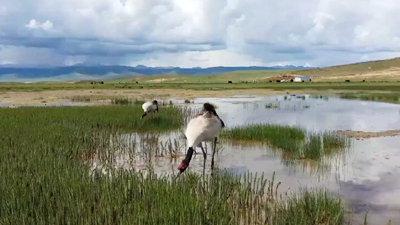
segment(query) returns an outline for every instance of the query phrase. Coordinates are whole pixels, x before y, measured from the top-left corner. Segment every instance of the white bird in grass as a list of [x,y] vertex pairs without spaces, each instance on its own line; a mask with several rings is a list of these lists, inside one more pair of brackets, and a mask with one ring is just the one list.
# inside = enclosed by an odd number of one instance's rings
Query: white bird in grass
[[149,101],[144,103],[142,106],[144,112],[141,117],[143,119],[146,115],[151,114],[157,111],[157,113],[159,109],[158,108],[158,102],[155,100],[151,101]]
[[188,150],[185,158],[179,166],[178,169],[182,174],[187,168],[191,160],[195,147],[200,146],[203,152],[204,162],[205,167],[206,153],[202,147],[201,142],[213,141],[211,168],[213,169],[214,165],[214,158],[218,133],[225,125],[216,112],[214,106],[206,102],[203,106],[203,112],[195,118],[191,119],[187,126],[186,130],[185,135],[187,139]]

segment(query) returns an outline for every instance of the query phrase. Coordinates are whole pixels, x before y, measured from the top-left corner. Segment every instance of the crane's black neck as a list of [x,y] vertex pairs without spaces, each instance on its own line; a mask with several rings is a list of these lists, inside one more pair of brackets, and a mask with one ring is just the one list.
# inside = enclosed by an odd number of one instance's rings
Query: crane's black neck
[[194,151],[193,147],[189,147],[189,149],[188,149],[185,159],[181,162],[184,163],[185,165],[189,165],[189,164],[192,158]]

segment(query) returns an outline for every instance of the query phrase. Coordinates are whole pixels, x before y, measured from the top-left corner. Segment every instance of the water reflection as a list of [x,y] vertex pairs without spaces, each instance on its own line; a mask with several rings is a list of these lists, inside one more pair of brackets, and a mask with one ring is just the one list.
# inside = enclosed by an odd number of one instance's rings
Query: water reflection
[[[221,168],[225,168],[235,173],[255,172],[269,174],[276,172],[276,180],[281,182],[280,191],[295,190],[306,187],[322,187],[341,194],[354,211],[354,219],[361,221],[367,209],[370,215],[370,223],[374,221],[379,224],[390,219],[394,222],[398,217],[400,198],[400,180],[396,178],[400,177],[400,153],[398,149],[400,140],[397,136],[388,138],[378,138],[361,141],[354,141],[352,150],[346,153],[332,156],[320,163],[308,161],[286,159],[281,152],[271,149],[266,145],[245,143],[241,144],[225,142],[220,143],[221,148],[216,157],[216,165]],[[126,147],[115,148],[119,154],[116,154],[112,161],[113,166],[129,169],[148,170],[150,164],[155,172],[159,174],[175,174],[178,165],[182,159],[186,148],[185,141],[179,132],[170,134],[154,134],[154,137],[142,134],[127,134],[122,136],[124,140],[131,144],[120,145]],[[203,167],[203,156],[197,148],[198,154],[193,157],[189,170],[202,173]],[[178,143],[175,156],[171,158],[168,149],[161,147],[174,142]],[[210,173],[210,159],[206,167],[206,173]],[[123,152],[123,148],[131,150]]]
[[356,181],[351,180],[349,181],[340,181],[340,191],[342,196],[346,201],[351,203],[354,213],[361,215],[368,211],[369,217],[369,222],[375,224],[381,224],[385,221],[392,220],[392,224],[399,224],[400,222],[399,214],[400,210],[400,191],[399,187],[400,183],[398,178],[400,177],[400,170],[394,170],[396,171],[383,173],[379,175],[379,180],[377,181],[368,180]]

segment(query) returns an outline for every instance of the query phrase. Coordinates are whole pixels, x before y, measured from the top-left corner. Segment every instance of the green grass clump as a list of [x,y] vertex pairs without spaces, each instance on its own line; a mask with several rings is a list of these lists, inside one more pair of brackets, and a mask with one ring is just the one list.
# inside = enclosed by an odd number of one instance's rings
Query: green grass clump
[[92,102],[110,100],[111,102],[111,104],[120,105],[141,105],[145,102],[144,101],[136,99],[134,100],[130,98],[126,97],[121,97],[102,95],[77,95],[69,97],[70,100],[74,102]]
[[341,93],[340,98],[345,99],[358,99],[358,96],[356,94],[348,93],[344,93],[346,94],[342,94]]
[[298,225],[321,224],[342,224],[344,220],[344,211],[341,205],[342,205],[341,199],[334,196],[324,191],[318,190],[320,191],[305,191],[299,195],[292,198],[284,204],[278,204],[273,215],[271,224],[280,225]]
[[76,102],[90,102],[92,100],[90,96],[72,96],[71,99],[71,101]]
[[327,131],[322,133],[323,142],[325,151],[327,151],[329,152],[333,150],[341,148],[345,148],[346,146],[350,145],[349,140],[344,138],[344,137],[334,132]]
[[113,104],[120,105],[135,105],[142,106],[142,103],[143,105],[145,101],[141,100],[134,100],[127,98],[115,98],[111,100],[112,105]]
[[320,159],[323,153],[323,151],[321,143],[321,138],[319,134],[317,133],[313,133],[308,135],[308,141],[304,144],[302,149],[303,157],[307,159],[314,159],[312,160]]
[[112,102],[112,104],[126,105],[131,104],[131,100],[126,98],[116,98],[118,99],[113,99]]
[[230,129],[222,130],[221,137],[234,140],[265,141],[276,147],[286,151],[290,152],[297,148],[297,147],[305,137],[306,133],[303,129],[296,127],[292,127],[283,125],[265,124],[255,124],[251,125],[245,126],[240,126]]
[[349,93],[345,93],[340,95],[340,98],[345,99],[357,99],[365,101],[371,101],[382,102],[395,103],[399,104],[400,102],[400,93],[361,93],[357,94]]
[[256,140],[261,141],[266,139],[276,141],[280,139],[290,139],[301,140],[305,137],[306,133],[303,129],[296,127],[292,127],[284,125],[264,124],[254,124],[245,126],[240,126],[230,129],[222,131],[222,136],[228,138],[239,140]]
[[340,136],[332,132],[307,133],[304,129],[297,127],[293,127],[286,125],[260,124],[252,124],[254,125],[240,126],[230,129],[222,130],[221,137],[228,139],[235,140],[260,141],[265,142],[276,148],[280,149],[287,153],[289,153],[291,158],[309,159],[316,160],[321,159],[324,155],[337,149],[343,149],[350,144],[344,136]]

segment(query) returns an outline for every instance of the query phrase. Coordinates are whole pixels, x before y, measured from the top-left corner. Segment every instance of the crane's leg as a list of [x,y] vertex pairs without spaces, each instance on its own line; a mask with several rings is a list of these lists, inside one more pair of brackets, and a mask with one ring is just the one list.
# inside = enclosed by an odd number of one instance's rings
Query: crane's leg
[[207,153],[204,149],[202,145],[200,145],[200,147],[203,153],[204,162],[203,163],[203,178],[205,175],[205,171],[206,163]]
[[212,171],[214,168],[214,158],[216,150],[217,138],[216,136],[214,139],[214,140],[212,148],[212,154],[211,167]]

